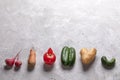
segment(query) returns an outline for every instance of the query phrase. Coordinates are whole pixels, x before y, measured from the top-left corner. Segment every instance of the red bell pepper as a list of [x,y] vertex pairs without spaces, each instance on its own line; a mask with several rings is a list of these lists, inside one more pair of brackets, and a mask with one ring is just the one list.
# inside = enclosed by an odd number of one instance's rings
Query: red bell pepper
[[55,60],[56,62],[56,56],[51,48],[49,48],[47,52],[43,55],[43,57],[45,64],[51,65],[54,64]]

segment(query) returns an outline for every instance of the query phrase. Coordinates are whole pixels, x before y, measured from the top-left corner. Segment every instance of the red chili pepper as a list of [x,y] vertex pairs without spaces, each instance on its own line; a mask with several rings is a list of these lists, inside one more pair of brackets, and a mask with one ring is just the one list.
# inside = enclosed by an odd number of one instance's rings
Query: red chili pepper
[[56,57],[52,49],[50,47],[46,53],[45,53],[43,57],[45,64],[51,65],[54,64],[55,60],[56,62]]

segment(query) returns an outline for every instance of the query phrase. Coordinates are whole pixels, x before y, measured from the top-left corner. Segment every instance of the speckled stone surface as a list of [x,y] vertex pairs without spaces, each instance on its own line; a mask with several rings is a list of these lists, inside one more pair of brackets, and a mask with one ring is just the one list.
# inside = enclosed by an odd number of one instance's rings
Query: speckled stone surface
[[[120,80],[120,0],[0,0],[0,79],[3,80]],[[66,69],[62,68],[60,60],[60,56],[62,47],[66,45],[74,47],[76,50],[76,62],[73,68],[71,69]],[[80,56],[79,53],[81,48],[84,48],[82,47],[90,48],[94,47],[97,49],[97,53],[96,58],[92,65],[85,69],[83,67],[80,60]],[[22,60],[23,64],[19,70],[17,71],[13,68],[8,70],[4,68],[5,64],[4,60],[7,58],[10,58],[16,55],[16,53],[21,49],[22,49],[22,51],[20,55],[20,59]],[[53,67],[49,68],[49,69],[44,65],[42,57],[44,53],[49,47],[53,47],[52,48],[56,54],[57,58],[56,62]],[[37,62],[35,67],[33,71],[31,71],[27,70],[27,61],[29,53],[29,51],[32,46],[36,49],[37,57]],[[109,59],[113,57],[117,58],[116,59],[116,64],[114,68],[110,70],[106,69],[101,65],[101,61],[100,60],[103,55],[107,56]]]

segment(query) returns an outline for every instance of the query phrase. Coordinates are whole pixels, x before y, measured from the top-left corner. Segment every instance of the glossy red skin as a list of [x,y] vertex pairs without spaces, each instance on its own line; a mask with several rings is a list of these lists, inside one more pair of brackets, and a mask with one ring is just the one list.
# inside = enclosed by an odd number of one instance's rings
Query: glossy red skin
[[15,62],[15,66],[17,67],[21,67],[22,63],[22,62],[18,60],[18,61]]
[[5,61],[7,66],[13,67],[12,66],[14,65],[15,61],[14,57],[13,59],[6,59]]
[[43,57],[45,64],[51,65],[55,63],[56,59],[56,57],[51,48],[50,49],[49,47],[48,52],[45,53]]

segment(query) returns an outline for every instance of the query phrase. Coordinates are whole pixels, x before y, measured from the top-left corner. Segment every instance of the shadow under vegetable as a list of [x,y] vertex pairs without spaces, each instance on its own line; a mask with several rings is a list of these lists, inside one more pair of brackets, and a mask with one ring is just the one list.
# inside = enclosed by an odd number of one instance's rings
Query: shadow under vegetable
[[67,70],[71,70],[74,66],[75,65],[67,66],[66,66],[61,63],[61,65],[62,69]]
[[31,72],[32,71],[34,70],[35,65],[29,64],[27,66],[27,71]]
[[7,65],[5,65],[4,68],[4,70],[8,70],[12,69],[12,67]]
[[14,67],[14,71],[19,71],[21,67]]
[[49,65],[44,63],[43,66],[44,71],[48,72],[52,70],[54,66],[54,63],[53,65]]
[[[7,65],[5,65],[4,68],[4,70],[8,70],[12,69],[13,65],[12,67]],[[17,71],[21,68],[19,67],[14,67],[14,70]]]

